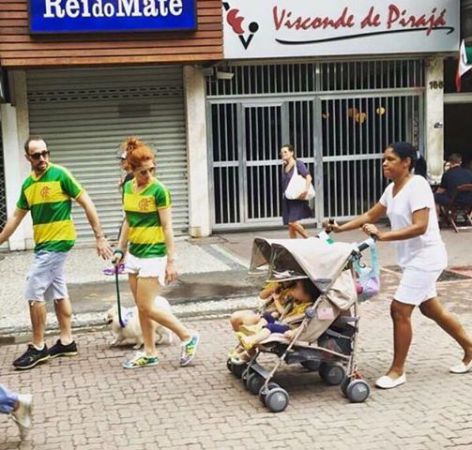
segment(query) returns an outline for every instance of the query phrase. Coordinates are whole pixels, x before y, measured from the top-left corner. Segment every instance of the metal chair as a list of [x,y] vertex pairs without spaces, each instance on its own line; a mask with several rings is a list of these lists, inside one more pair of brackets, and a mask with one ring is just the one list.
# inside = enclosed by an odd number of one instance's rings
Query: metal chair
[[[452,227],[456,233],[460,230],[472,229],[472,203],[466,204],[459,202],[458,199],[459,194],[463,192],[472,192],[472,183],[459,185],[451,201],[448,205],[441,206],[441,213],[447,221]],[[459,223],[458,217],[462,217],[462,223]]]

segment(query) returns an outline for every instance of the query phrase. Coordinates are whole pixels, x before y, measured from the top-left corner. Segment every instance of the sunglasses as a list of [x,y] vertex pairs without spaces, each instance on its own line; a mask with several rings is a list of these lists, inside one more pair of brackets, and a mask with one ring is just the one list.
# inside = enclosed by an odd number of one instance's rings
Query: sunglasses
[[152,175],[153,174],[155,173],[155,167],[150,167],[152,168],[140,170],[139,173],[142,176],[144,176],[148,174],[148,173]]
[[47,150],[42,150],[44,151],[33,153],[34,154],[29,154],[29,157],[34,160],[39,160],[41,157],[45,159],[45,158],[49,156],[50,152]]

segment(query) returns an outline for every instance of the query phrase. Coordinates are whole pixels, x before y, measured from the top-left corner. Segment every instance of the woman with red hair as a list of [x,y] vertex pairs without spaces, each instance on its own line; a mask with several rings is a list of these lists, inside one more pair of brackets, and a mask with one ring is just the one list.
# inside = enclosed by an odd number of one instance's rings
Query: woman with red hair
[[122,367],[130,369],[157,365],[159,361],[155,346],[154,321],[172,330],[182,340],[180,365],[185,366],[193,359],[199,340],[199,334],[190,332],[171,312],[156,308],[154,301],[160,287],[176,279],[177,273],[174,266],[175,252],[172,225],[170,192],[155,176],[155,166],[154,155],[150,148],[137,138],[128,138],[124,144],[129,168],[133,172],[134,178],[125,183],[123,190],[123,202],[126,215],[119,241],[119,245],[115,253],[114,263],[119,264],[123,261],[126,253],[126,270],[129,275],[129,285],[139,312],[139,318],[144,340],[144,351],[136,353],[134,357],[124,363]]

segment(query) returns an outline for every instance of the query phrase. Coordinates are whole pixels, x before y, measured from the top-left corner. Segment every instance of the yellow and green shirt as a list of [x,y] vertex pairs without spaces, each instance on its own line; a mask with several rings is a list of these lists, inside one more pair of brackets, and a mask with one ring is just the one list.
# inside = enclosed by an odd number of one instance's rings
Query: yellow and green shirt
[[34,232],[35,252],[42,250],[58,252],[66,252],[73,247],[76,237],[74,225],[71,219],[71,198],[77,199],[84,191],[82,187],[74,178],[66,168],[50,163],[45,172],[38,177],[33,173],[23,182],[20,197],[17,203],[17,208],[31,212]]
[[165,243],[165,238],[158,212],[159,209],[165,209],[171,207],[171,199],[170,192],[161,182],[154,178],[149,184],[140,190],[137,189],[135,180],[128,181],[124,186],[124,209],[129,226],[128,240],[129,244],[129,252],[134,256],[141,258],[161,257],[166,255],[167,251]]

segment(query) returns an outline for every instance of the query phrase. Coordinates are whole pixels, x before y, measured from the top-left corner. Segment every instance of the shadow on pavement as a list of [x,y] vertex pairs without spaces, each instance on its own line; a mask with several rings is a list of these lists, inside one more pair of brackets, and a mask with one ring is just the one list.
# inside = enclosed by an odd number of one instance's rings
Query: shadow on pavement
[[[263,277],[249,276],[245,270],[240,271],[210,272],[203,274],[185,274],[180,276],[178,281],[170,286],[162,289],[161,294],[167,298],[172,305],[183,303],[225,299],[257,295],[264,281]],[[116,301],[116,290],[114,280],[111,276],[110,281],[99,283],[69,284],[69,292],[72,300],[75,313],[86,312],[99,312],[105,310]],[[129,306],[134,305],[126,278],[124,275],[120,280],[120,294],[123,306]]]

